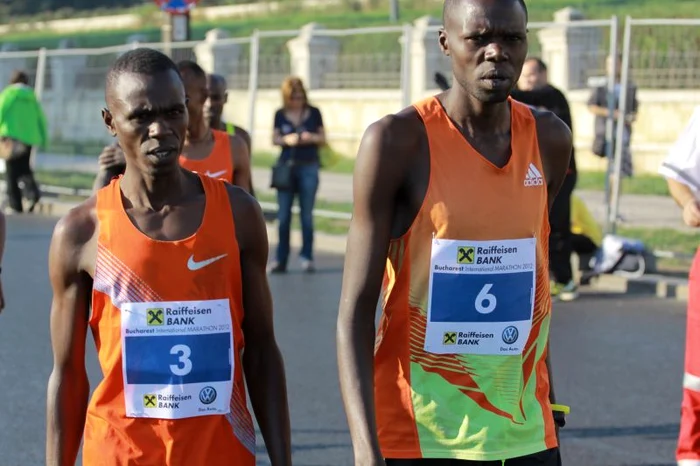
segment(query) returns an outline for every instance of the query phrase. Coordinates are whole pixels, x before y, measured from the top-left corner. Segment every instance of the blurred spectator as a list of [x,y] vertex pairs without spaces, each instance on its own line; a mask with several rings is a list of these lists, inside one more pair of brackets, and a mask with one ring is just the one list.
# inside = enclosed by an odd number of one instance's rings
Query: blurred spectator
[[276,112],[274,122],[273,144],[283,147],[278,162],[273,171],[272,187],[277,188],[279,240],[275,262],[271,265],[270,273],[286,273],[290,246],[290,233],[292,206],[296,194],[299,200],[303,242],[301,253],[302,269],[307,272],[314,272],[313,255],[313,241],[314,237],[313,212],[319,181],[320,159],[319,148],[325,144],[325,135],[322,116],[319,109],[309,104],[306,91],[301,80],[295,77],[288,77],[281,86],[283,107]]
[[207,100],[204,105],[204,114],[208,121],[211,128],[227,132],[231,136],[236,135],[242,138],[245,143],[252,158],[252,144],[250,134],[241,127],[222,120],[223,108],[228,101],[227,84],[226,80],[223,75],[215,74],[208,74],[207,79],[207,84],[209,95]]
[[23,195],[30,203],[28,210],[32,213],[41,196],[30,163],[30,159],[33,146],[45,148],[48,142],[48,132],[45,114],[33,90],[29,85],[29,79],[26,73],[18,70],[13,72],[9,85],[0,94],[0,154],[6,162],[6,171],[7,193],[9,206],[13,212],[23,213],[22,199]]
[[[608,87],[607,82],[593,89],[588,102],[588,108],[595,116],[595,137],[592,152],[602,158],[607,156],[606,131],[606,124],[609,113],[608,108]],[[632,156],[630,148],[632,129],[632,124],[636,119],[638,108],[638,103],[636,95],[636,86],[630,82],[627,91],[626,102],[624,106],[625,114],[625,120],[622,144],[622,177],[629,177],[633,176],[633,169]],[[615,64],[614,80],[614,110],[613,115],[616,122],[619,114],[619,103],[621,92],[621,56],[615,61],[612,56],[608,56],[606,63],[608,75]],[[615,152],[617,131],[613,130],[613,155]]]
[[[567,174],[550,211],[550,224],[551,228],[549,245],[550,257],[550,271],[552,278],[550,289],[552,296],[564,301],[574,300],[578,295],[576,283],[573,279],[573,273],[571,265],[572,244],[571,227],[571,197],[577,181],[577,175],[574,150],[572,150]],[[514,99],[537,108],[545,109],[551,111],[561,119],[571,130],[572,122],[569,104],[563,93],[548,82],[547,66],[541,59],[533,57],[526,60],[517,87],[511,94]]]

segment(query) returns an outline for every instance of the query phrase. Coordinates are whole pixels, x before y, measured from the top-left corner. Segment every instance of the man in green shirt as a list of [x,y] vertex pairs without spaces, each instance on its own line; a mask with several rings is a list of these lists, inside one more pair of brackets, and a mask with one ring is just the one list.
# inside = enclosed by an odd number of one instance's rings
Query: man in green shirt
[[6,150],[2,157],[6,159],[6,177],[9,206],[15,212],[20,214],[23,210],[20,183],[24,183],[24,196],[30,201],[29,212],[33,211],[40,198],[40,192],[34,177],[30,164],[30,157],[33,146],[46,147],[48,140],[48,134],[45,114],[33,90],[29,85],[28,75],[22,71],[14,71],[11,77],[9,85],[0,94],[0,141]]

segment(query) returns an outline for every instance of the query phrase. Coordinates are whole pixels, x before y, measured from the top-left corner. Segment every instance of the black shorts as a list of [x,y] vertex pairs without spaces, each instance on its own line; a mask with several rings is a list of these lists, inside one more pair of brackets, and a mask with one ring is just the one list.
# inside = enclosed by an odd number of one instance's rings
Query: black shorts
[[499,460],[495,461],[474,461],[447,459],[386,459],[386,466],[504,466],[561,466],[562,464],[560,453],[558,448],[548,450],[523,457],[509,459],[504,462]]

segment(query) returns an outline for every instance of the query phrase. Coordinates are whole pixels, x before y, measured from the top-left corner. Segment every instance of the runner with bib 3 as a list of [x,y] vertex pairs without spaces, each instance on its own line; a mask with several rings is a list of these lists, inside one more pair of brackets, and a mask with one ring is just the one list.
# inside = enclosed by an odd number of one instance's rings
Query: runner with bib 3
[[163,419],[176,419],[215,414],[224,415],[229,413],[233,382],[232,375],[235,371],[233,353],[234,348],[231,313],[228,299],[202,301],[142,303],[126,303],[121,306],[123,361],[125,386],[126,414],[130,417],[151,417]]
[[[154,50],[143,48],[127,51],[116,60],[107,75],[104,121],[111,135],[117,137],[126,159],[125,172],[61,218],[55,229],[48,256],[52,288],[51,331],[54,365],[48,385],[46,466],[74,466],[82,442],[82,464],[101,466],[147,465],[170,466],[254,466],[256,461],[256,433],[246,394],[246,385],[272,466],[291,466],[290,426],[283,364],[274,333],[271,298],[265,270],[269,248],[262,213],[256,200],[242,189],[224,181],[186,170],[178,162],[185,140],[188,117],[185,88],[177,67],[166,55]],[[102,376],[91,397],[85,363],[87,331],[93,334]]]

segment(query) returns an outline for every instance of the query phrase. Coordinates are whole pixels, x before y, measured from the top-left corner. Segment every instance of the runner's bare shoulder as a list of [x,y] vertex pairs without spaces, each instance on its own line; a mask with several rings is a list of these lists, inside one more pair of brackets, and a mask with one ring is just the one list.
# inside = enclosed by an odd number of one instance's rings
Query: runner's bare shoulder
[[400,189],[420,152],[418,148],[423,147],[426,136],[425,128],[415,108],[409,107],[398,113],[388,115],[373,123],[368,127],[362,139],[356,160],[354,178],[354,190],[374,191],[372,186],[382,185],[382,192],[390,196]]
[[421,119],[414,107],[408,107],[397,113],[387,115],[371,124],[365,132],[358,157],[365,156],[366,149],[374,149],[379,156],[393,158],[400,155],[409,155],[420,138],[425,136],[425,129]]
[[572,133],[568,126],[557,116],[552,111],[544,109],[531,108],[532,113],[536,121],[538,136],[541,149],[543,144],[548,145],[553,145],[570,144],[572,139]]
[[[60,272],[67,273],[88,272],[92,275],[94,267],[94,257],[90,257],[95,250],[98,226],[96,207],[96,195],[89,198],[70,210],[57,222],[52,235],[50,257],[50,273]],[[53,270],[54,266],[60,266],[58,270]]]

